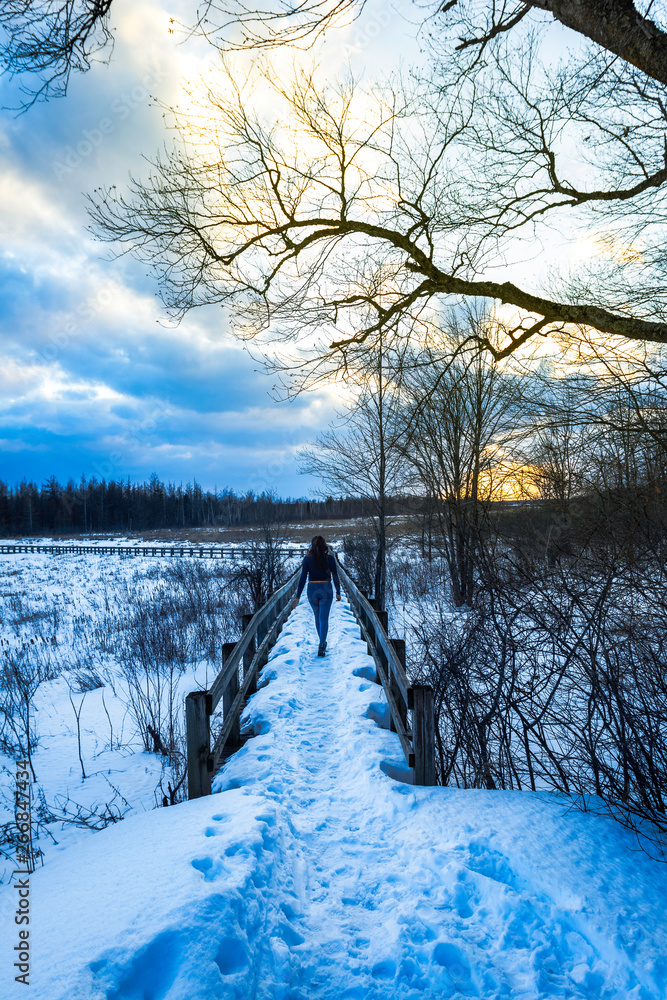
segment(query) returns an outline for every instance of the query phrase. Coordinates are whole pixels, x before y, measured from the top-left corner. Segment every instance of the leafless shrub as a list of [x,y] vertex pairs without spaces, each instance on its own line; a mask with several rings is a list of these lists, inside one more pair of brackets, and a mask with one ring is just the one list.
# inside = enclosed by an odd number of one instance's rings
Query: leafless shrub
[[33,698],[40,684],[44,681],[53,679],[57,674],[50,657],[38,645],[24,644],[24,648],[17,650],[6,649],[0,663],[0,750],[10,756],[25,758],[29,763],[34,779],[35,775],[31,756],[39,743],[34,724]]
[[177,665],[182,672],[190,656],[192,648],[191,638],[187,626],[193,623],[190,618],[190,608],[177,604],[172,594],[165,588],[159,588],[151,595],[135,594],[134,603],[127,617],[124,632],[126,647],[129,654],[143,664],[157,663]]
[[74,682],[70,688],[76,693],[83,693],[104,687],[105,681],[101,675],[90,654],[83,657],[73,668],[73,678]]
[[358,584],[360,588],[369,594],[373,593],[376,567],[376,554],[377,546],[373,536],[362,532],[353,536],[347,536],[344,540],[342,547],[345,567]]
[[287,572],[287,561],[282,551],[283,538],[280,532],[269,523],[263,527],[262,538],[253,540],[246,548],[246,556],[242,564],[238,566],[229,583],[240,587],[240,592],[246,599],[248,606],[242,613],[258,611],[285,579]]
[[243,594],[243,586],[237,569],[220,562],[205,562],[201,560],[177,560],[167,565],[165,578],[176,587],[172,589],[172,602],[181,626],[190,626],[194,653],[214,661],[221,645],[238,629],[241,616],[249,610],[247,596]]
[[68,824],[86,828],[94,831],[98,831],[120,822],[131,808],[130,804],[115,786],[108,782],[113,795],[107,802],[94,803],[90,806],[86,806],[73,800],[69,795],[56,795],[54,801],[55,810],[45,806],[42,822]]
[[175,740],[176,717],[181,708],[178,696],[178,681],[184,669],[184,664],[177,664],[175,660],[167,660],[151,657],[148,646],[140,647],[140,656],[133,652],[128,654],[121,664],[121,671],[126,687],[128,704],[137,726],[145,751],[160,752],[161,746],[172,746]]
[[391,559],[388,571],[388,588],[390,601],[394,604],[424,597],[429,594],[434,594],[441,598],[447,585],[442,565],[439,559],[430,561],[420,558],[414,560],[404,556]]
[[588,564],[564,568],[547,564],[527,575],[508,560],[479,592],[473,610],[465,615],[430,608],[416,627],[415,662],[419,663],[421,676],[433,685],[438,719],[437,748],[440,782],[465,787],[549,789],[567,794],[584,807],[608,810],[663,855],[667,824],[667,677],[663,668],[667,651],[667,604],[646,576],[641,582],[621,566],[608,564],[605,572]]
[[172,752],[169,757],[169,766],[164,767],[158,786],[155,791],[156,805],[165,807],[176,804],[187,799],[186,779],[187,775],[187,756],[185,752],[185,742],[183,738],[178,749],[177,756]]
[[43,863],[43,851],[31,841],[27,844],[25,840],[21,838],[15,822],[13,820],[0,825],[0,852],[11,864],[13,868],[16,863],[17,852],[21,852],[28,859],[25,863],[29,870],[34,871],[38,862]]

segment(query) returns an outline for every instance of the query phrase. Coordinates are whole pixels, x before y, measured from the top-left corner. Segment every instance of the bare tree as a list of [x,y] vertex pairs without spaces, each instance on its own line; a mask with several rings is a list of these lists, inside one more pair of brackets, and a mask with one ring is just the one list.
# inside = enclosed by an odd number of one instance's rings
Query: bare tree
[[[497,39],[522,27],[536,15],[545,14],[579,35],[594,42],[604,52],[621,59],[655,81],[667,83],[667,33],[629,0],[518,0],[497,4],[482,0],[453,0],[442,5],[435,17],[428,20],[432,38],[453,33],[458,51],[472,51],[476,60]],[[32,102],[37,98],[64,95],[71,72],[88,70],[91,56],[107,46],[111,39],[107,21],[113,0],[79,0],[70,4],[57,0],[6,0],[0,16],[0,27],[7,33],[3,62],[11,73],[41,74],[45,81],[37,91],[28,89]],[[348,24],[362,13],[366,0],[312,0],[292,6],[266,4],[258,8],[239,0],[202,0],[195,13],[194,24],[185,31],[202,34],[221,49],[268,49],[287,44],[307,49],[331,27]]]
[[[520,0],[493,4],[483,0],[454,0],[443,5],[440,11],[440,25],[456,33],[458,51],[471,51],[474,61],[500,37],[515,33],[529,21],[533,25],[548,26],[552,18],[560,24],[594,43],[611,56],[618,57],[654,80],[667,84],[667,34],[662,27],[649,18],[648,14],[655,5],[648,3],[644,12],[630,0]],[[540,18],[542,13],[549,16]]]
[[517,379],[471,345],[472,338],[493,339],[493,318],[469,311],[462,321],[452,315],[438,345],[434,337],[419,351],[414,368],[408,370],[405,382],[411,398],[406,414],[406,453],[416,474],[416,489],[433,499],[438,528],[438,546],[447,563],[454,602],[458,607],[472,602],[480,562],[479,551],[487,527],[486,516],[490,501],[502,499],[507,485],[507,451],[517,432],[523,393]]
[[263,525],[260,537],[254,538],[244,546],[245,554],[243,564],[232,573],[230,582],[241,586],[253,612],[257,611],[263,606],[273,593],[285,580],[287,569],[287,562],[282,550],[285,539],[283,534],[271,519],[267,519]]
[[584,489],[585,478],[582,466],[586,458],[585,431],[576,422],[571,410],[564,408],[561,412],[561,419],[539,428],[533,442],[531,461],[527,476],[528,480],[539,496],[554,501],[560,511],[565,511],[572,499]]
[[[647,15],[654,5],[649,3],[645,12],[630,0],[517,0],[493,4],[487,0],[447,0],[427,20],[430,41],[452,33],[458,52],[469,51],[475,61],[497,39],[524,28],[528,22],[533,29],[536,25],[545,26],[555,21],[598,46],[612,56],[618,57],[655,80],[667,84],[667,33]],[[219,47],[257,48],[265,49],[287,44],[308,47],[328,29],[338,24],[347,24],[362,13],[366,0],[318,0],[291,6],[267,3],[262,6],[254,6],[239,0],[207,0],[200,9],[198,25]]]
[[374,592],[380,608],[385,608],[386,592],[386,565],[388,512],[391,501],[401,494],[406,482],[405,465],[402,443],[404,433],[401,415],[400,381],[402,377],[402,361],[392,351],[388,357],[380,337],[376,351],[369,352],[364,370],[355,372],[358,378],[363,378],[362,389],[345,417],[345,430],[331,430],[320,436],[315,446],[302,452],[300,471],[321,477],[328,489],[340,494],[362,497],[372,518],[376,541]]
[[[637,95],[632,112],[644,116],[634,128],[629,152],[622,110],[613,106],[611,91],[599,106],[576,96],[574,78],[556,82],[537,73],[530,58],[503,71],[500,52],[486,78],[448,78],[438,71],[430,80],[364,92],[351,81],[326,88],[310,73],[300,73],[289,89],[274,80],[252,80],[244,89],[232,76],[224,91],[209,92],[199,117],[175,118],[182,132],[174,149],[155,158],[147,181],[133,181],[129,194],[106,191],[93,196],[91,210],[95,232],[149,263],[158,275],[167,307],[178,317],[197,305],[216,302],[231,306],[239,335],[250,338],[267,332],[282,339],[308,340],[322,363],[348,363],[350,356],[377,343],[381,329],[388,337],[416,324],[446,296],[490,299],[520,307],[499,343],[482,337],[478,342],[498,360],[510,355],[536,335],[559,334],[576,339],[581,326],[637,341],[667,343],[667,299],[659,276],[666,262],[656,228],[662,216],[665,176],[658,94]],[[601,265],[563,285],[560,297],[494,278],[491,268],[516,253],[517,234],[535,235],[567,218],[567,226],[591,224],[597,211],[613,206],[619,221]],[[571,140],[586,138],[580,132],[596,128],[596,181],[576,186],[564,130],[573,121]],[[641,217],[655,253],[620,252]],[[271,99],[272,116],[253,111],[253,101],[264,86],[262,101]],[[371,278],[381,266],[383,279],[379,288]],[[622,171],[628,183],[617,184]]]

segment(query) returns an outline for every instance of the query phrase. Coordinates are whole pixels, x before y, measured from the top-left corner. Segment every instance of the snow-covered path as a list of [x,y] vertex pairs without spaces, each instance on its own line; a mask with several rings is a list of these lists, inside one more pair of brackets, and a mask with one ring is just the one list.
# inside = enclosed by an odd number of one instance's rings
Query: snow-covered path
[[[344,604],[333,608],[329,654],[318,659],[309,609],[304,601],[288,622],[262,675],[263,685],[249,705],[248,720],[257,736],[227,763],[210,798],[131,818],[63,852],[34,876],[34,980],[40,1000],[183,1000],[212,998],[306,1000],[472,997],[499,998],[661,998],[667,996],[667,933],[664,920],[667,868],[633,849],[633,839],[608,819],[578,813],[550,795],[417,788],[395,779],[405,768],[397,737],[381,726],[387,711],[352,614]],[[9,915],[6,891],[0,898],[2,925]],[[3,963],[2,984],[12,981]]]

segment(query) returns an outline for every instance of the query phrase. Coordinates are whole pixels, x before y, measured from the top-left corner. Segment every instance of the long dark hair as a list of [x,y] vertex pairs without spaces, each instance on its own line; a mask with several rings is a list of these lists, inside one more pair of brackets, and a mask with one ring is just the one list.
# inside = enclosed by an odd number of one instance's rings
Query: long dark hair
[[317,535],[312,540],[310,549],[308,555],[312,556],[318,571],[326,571],[328,567],[328,562],[327,558],[329,553],[329,549],[323,536]]

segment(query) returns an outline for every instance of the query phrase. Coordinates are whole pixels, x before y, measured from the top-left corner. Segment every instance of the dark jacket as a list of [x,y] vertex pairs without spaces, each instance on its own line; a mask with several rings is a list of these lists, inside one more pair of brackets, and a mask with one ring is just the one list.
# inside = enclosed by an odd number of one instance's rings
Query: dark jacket
[[307,555],[303,561],[301,574],[298,585],[296,599],[299,599],[304,588],[307,578],[311,581],[320,581],[331,582],[332,576],[337,596],[340,594],[340,583],[338,575],[336,562],[332,554],[327,555],[327,568],[323,571],[320,567],[319,570],[314,559],[311,555]]

